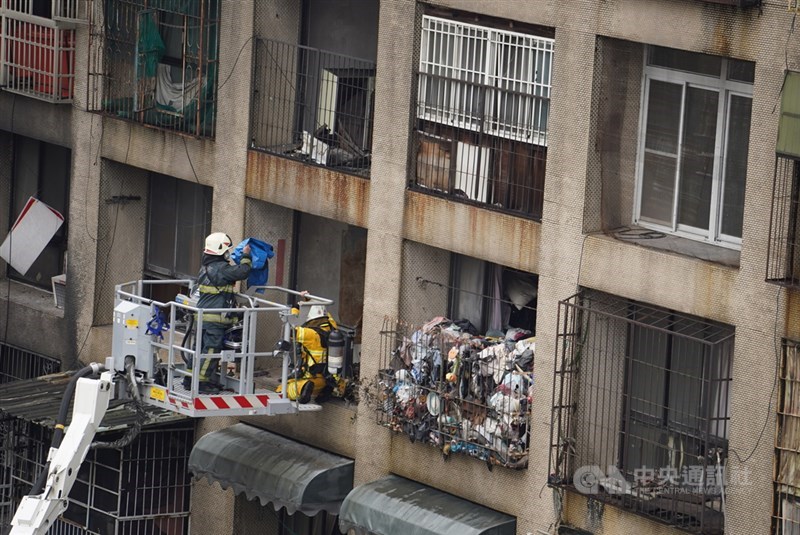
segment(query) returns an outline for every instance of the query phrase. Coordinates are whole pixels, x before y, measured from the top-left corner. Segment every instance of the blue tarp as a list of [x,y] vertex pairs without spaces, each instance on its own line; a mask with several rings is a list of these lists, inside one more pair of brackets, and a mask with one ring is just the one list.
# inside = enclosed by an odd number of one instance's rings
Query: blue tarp
[[[254,238],[247,238],[237,245],[231,254],[231,258],[239,265],[242,257],[242,250],[246,245],[250,245],[251,267],[250,275],[247,280],[248,286],[262,286],[267,284],[269,269],[268,260],[274,256],[274,251],[272,245]],[[264,293],[264,289],[259,289],[257,293]]]

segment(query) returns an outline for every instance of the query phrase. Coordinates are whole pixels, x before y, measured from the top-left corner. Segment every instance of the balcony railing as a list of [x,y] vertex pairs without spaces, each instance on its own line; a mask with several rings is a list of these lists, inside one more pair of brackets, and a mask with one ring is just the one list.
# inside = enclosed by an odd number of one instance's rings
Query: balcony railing
[[416,187],[467,202],[473,202],[540,220],[542,213],[547,147],[547,127],[549,112],[549,98],[522,92],[428,74],[420,73],[415,135],[416,165],[413,183]]
[[797,160],[779,155],[776,159],[775,172],[773,186],[773,199],[770,226],[766,281],[794,288],[800,287],[800,212],[800,187]]
[[373,125],[375,66],[373,62],[299,45],[264,39],[257,39],[255,45],[256,70],[253,78],[251,118],[251,149],[296,159],[367,177],[370,169]]
[[730,475],[726,470],[730,413],[730,389],[734,334],[732,327],[597,292],[585,291],[560,302],[554,382],[549,485],[568,489],[696,534],[721,535],[724,531],[724,502]]
[[406,434],[412,442],[426,443],[441,450],[445,456],[458,453],[474,457],[487,463],[490,468],[495,465],[518,469],[527,468],[529,443],[530,390],[532,383],[535,345],[533,337],[516,341],[492,340],[463,332],[449,320],[431,322],[419,328],[405,323],[386,320],[381,335],[381,370],[377,379],[377,415],[379,423],[396,432]]
[[101,3],[94,11],[95,17],[91,24],[89,68],[89,110],[163,129],[176,131],[198,137],[214,137],[216,122],[216,101],[218,70],[220,0],[205,0],[178,2],[167,0],[117,0]]
[[26,13],[23,8],[31,7],[22,0],[9,0],[0,11],[0,83],[6,90],[55,103],[72,101],[74,88],[75,52],[75,29],[70,24]]

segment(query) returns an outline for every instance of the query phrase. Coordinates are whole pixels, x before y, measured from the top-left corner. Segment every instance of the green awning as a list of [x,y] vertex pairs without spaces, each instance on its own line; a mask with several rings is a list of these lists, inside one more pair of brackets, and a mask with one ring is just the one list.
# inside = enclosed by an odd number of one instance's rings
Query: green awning
[[778,133],[778,140],[775,153],[789,157],[800,158],[800,72],[787,71],[782,89],[781,112]]
[[384,535],[516,535],[516,518],[401,477],[392,475],[382,479],[356,487],[347,496],[342,504],[339,518],[340,530],[345,533],[352,529],[359,535],[367,534]]
[[205,478],[212,482],[217,482],[225,489],[231,486],[236,494],[244,493],[249,500],[259,499],[263,506],[272,503],[276,511],[285,506],[289,514],[299,511],[311,517],[323,510],[336,515],[342,502],[353,486],[353,461],[294,441],[255,427],[240,423],[224,429],[205,435],[198,440],[190,454],[189,468],[196,478]]

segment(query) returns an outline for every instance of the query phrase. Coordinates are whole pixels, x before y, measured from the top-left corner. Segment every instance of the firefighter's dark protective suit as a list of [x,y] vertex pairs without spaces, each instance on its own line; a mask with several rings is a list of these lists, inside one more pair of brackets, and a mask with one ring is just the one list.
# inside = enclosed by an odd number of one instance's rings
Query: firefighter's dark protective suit
[[[251,268],[251,259],[249,254],[243,254],[239,265],[232,265],[225,259],[227,255],[223,256],[204,254],[200,271],[198,277],[199,297],[197,307],[202,309],[215,308],[232,308],[235,304],[235,288],[233,284],[237,281],[247,279]],[[239,320],[237,318],[217,313],[203,313],[202,353],[220,353],[224,347],[224,335],[226,330]],[[219,364],[219,358],[206,358],[201,360],[200,369],[200,381],[202,387],[211,382]]]

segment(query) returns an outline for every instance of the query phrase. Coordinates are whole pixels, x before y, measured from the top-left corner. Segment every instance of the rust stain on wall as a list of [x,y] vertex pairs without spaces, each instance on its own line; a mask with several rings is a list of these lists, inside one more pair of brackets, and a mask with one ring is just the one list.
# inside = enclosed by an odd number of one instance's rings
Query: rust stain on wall
[[246,196],[299,210],[304,212],[345,222],[349,224],[366,228],[368,219],[369,180],[359,177],[338,172],[334,170],[305,164],[301,162],[255,151],[248,151],[246,187]]
[[796,341],[800,341],[800,293],[796,290],[787,290],[785,293],[786,304],[785,327],[786,338]]
[[541,224],[535,221],[468,204],[456,202],[429,194],[408,190],[406,194],[404,220],[404,238],[529,272],[539,273],[538,263],[540,252],[540,242]]

